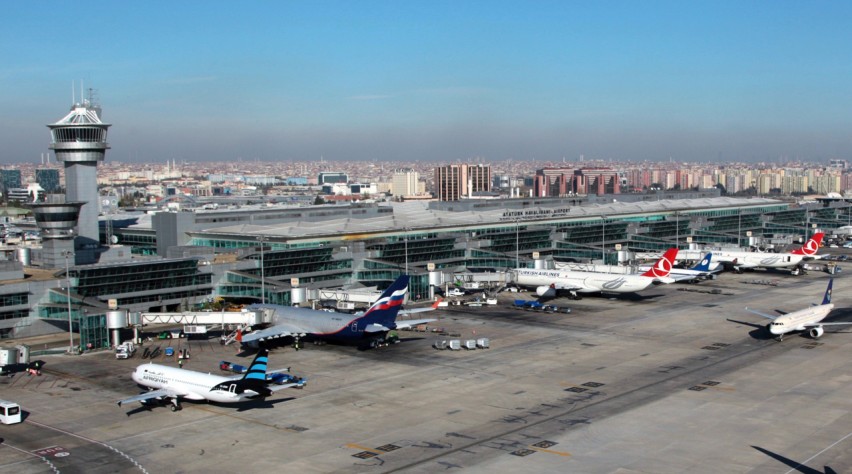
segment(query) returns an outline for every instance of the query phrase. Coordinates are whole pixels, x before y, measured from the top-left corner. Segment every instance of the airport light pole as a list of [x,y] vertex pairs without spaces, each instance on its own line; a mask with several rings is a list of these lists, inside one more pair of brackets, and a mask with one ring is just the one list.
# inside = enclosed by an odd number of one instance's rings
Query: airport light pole
[[604,265],[606,264],[605,255],[605,223],[607,216],[603,215],[601,216],[602,220],[602,261]]
[[73,326],[71,313],[70,278],[70,274],[69,257],[74,254],[70,251],[67,250],[62,252],[65,259],[66,275],[66,288],[67,310],[69,329],[69,353],[74,354]]
[[741,209],[738,209],[738,241],[737,246],[741,248]]
[[517,219],[515,220],[516,234],[516,268],[520,268],[519,263],[519,222],[521,222]]
[[408,240],[408,234],[409,228],[405,227],[404,230],[405,234],[404,235],[404,243],[405,265],[405,274],[408,275],[408,244],[407,246]]
[[677,210],[674,214],[676,218],[676,241],[675,243],[677,248],[679,249],[679,213]]
[[260,243],[261,265],[260,263],[261,277],[261,303],[265,305],[265,286],[264,253],[264,243],[266,240],[266,236],[260,236],[256,238]]

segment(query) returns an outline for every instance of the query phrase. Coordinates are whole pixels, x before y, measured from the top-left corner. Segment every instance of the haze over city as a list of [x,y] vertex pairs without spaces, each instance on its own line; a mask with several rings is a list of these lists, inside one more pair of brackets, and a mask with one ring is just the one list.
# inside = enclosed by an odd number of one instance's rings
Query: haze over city
[[5,112],[0,120],[0,164],[35,162],[48,150],[49,134],[45,125],[61,118],[72,104],[72,85],[95,88],[110,130],[110,160],[126,162],[280,160],[466,161],[593,159],[611,160],[752,161],[850,159],[852,142],[848,132],[852,110],[852,34],[847,27],[852,7],[848,2],[801,3],[797,2],[332,2],[151,2],[13,3],[5,5],[0,34],[0,86]]

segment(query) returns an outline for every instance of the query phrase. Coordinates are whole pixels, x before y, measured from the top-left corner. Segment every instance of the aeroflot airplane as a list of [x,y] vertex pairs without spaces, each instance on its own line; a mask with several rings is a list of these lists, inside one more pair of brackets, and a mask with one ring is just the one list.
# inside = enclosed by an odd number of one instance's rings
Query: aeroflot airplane
[[245,375],[226,377],[184,369],[150,363],[138,366],[131,376],[136,383],[149,388],[148,392],[118,401],[119,406],[125,403],[136,401],[144,403],[154,399],[169,400],[171,411],[181,410],[180,399],[197,400],[207,400],[222,403],[234,403],[269,396],[273,392],[286,388],[303,386],[304,382],[281,384],[270,384],[266,377],[268,350],[261,347]]
[[559,291],[566,291],[576,297],[578,293],[629,293],[641,291],[655,284],[670,283],[674,281],[669,275],[678,252],[678,248],[671,248],[647,271],[641,274],[619,274],[596,272],[547,270],[531,269],[515,269],[516,284],[520,286],[536,288],[536,293],[542,297],[555,297]]
[[745,309],[750,312],[771,320],[773,320],[766,327],[770,333],[777,336],[777,340],[782,341],[784,334],[796,331],[807,331],[811,338],[816,339],[823,335],[824,331],[823,326],[836,325],[847,325],[852,324],[852,322],[821,322],[830,313],[834,306],[831,302],[831,298],[833,279],[830,279],[821,304],[810,307],[785,314],[776,317],[746,308]]
[[713,250],[713,261],[721,262],[737,270],[757,268],[790,268],[793,275],[800,274],[799,265],[802,261],[820,258],[816,256],[825,233],[816,233],[801,247],[788,253],[772,253],[717,250]]
[[240,340],[244,344],[276,338],[291,337],[297,340],[302,337],[309,337],[347,342],[359,342],[382,339],[390,330],[408,328],[434,321],[436,319],[426,319],[395,321],[408,289],[409,275],[402,275],[389,287],[385,290],[377,301],[365,312],[353,314],[311,310],[313,309],[273,305],[251,305],[249,309],[268,309],[274,311],[273,322],[271,327],[243,335]]

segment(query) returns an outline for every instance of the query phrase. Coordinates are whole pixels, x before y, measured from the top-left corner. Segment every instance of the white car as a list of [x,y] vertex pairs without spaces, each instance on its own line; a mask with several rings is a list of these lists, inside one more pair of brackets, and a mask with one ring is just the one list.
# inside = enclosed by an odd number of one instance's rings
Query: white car
[[452,288],[447,292],[447,296],[453,296],[457,297],[464,296],[465,292],[458,288]]

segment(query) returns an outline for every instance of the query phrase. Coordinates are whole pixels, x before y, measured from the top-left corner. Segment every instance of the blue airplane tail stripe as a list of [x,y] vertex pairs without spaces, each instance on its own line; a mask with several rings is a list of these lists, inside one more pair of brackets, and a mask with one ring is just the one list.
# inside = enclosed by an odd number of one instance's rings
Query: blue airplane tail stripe
[[834,278],[830,279],[822,302],[823,305],[830,304],[831,300],[831,296],[833,283],[833,279]]
[[265,381],[268,361],[268,349],[260,349],[248,369],[243,378],[243,380],[258,380]]

